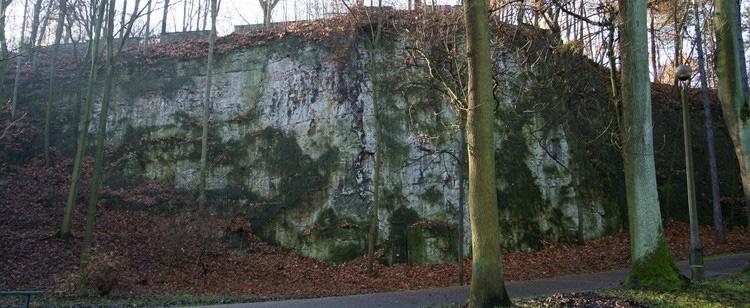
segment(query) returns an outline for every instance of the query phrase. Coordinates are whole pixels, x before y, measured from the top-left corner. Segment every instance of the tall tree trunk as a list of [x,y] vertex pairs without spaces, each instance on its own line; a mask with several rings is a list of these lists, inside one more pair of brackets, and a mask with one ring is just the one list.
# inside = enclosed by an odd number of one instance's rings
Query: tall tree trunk
[[458,152],[459,158],[457,162],[458,166],[458,183],[459,187],[458,204],[459,221],[458,226],[458,263],[458,275],[459,285],[463,286],[465,284],[464,261],[464,243],[465,235],[464,230],[465,226],[464,222],[465,218],[465,192],[466,172],[467,156],[466,149],[467,145],[466,140],[466,118],[463,112],[458,109],[459,111],[459,148]]
[[[750,99],[747,97],[750,93],[747,92],[748,82],[748,77],[747,66],[745,60],[745,48],[741,22],[741,7],[740,0],[735,0],[736,10],[736,20],[738,32],[737,39],[738,41],[740,61],[742,81],[746,88],[746,99]],[[750,211],[748,213],[748,218],[750,219]],[[750,224],[750,220],[749,219],[748,224]],[[748,210],[750,210],[749,206]]]
[[[73,148],[77,148],[78,140],[80,129],[82,123],[81,118],[82,102],[84,98],[84,93],[85,88],[80,87],[75,90],[74,117],[72,122],[76,124],[76,129],[72,131]],[[87,66],[84,64],[89,63],[91,54],[90,52],[92,45],[92,40],[88,40],[86,44],[86,50],[84,58],[81,62],[76,62],[76,74],[74,80],[74,84],[81,84],[80,81],[84,79],[86,72]]]
[[216,25],[217,5],[216,0],[211,0],[211,30],[209,36],[209,48],[206,68],[207,76],[206,86],[203,107],[203,124],[201,150],[201,157],[200,161],[201,169],[199,207],[201,210],[205,209],[206,201],[206,185],[208,173],[207,157],[208,151],[208,131],[210,123],[209,120],[209,109],[211,89],[213,74],[213,63],[214,45],[216,29]]
[[673,8],[674,34],[674,64],[673,62],[675,68],[683,63],[682,58],[682,21],[680,17],[679,7],[682,0],[674,0]]
[[[746,13],[747,18],[748,32],[750,32],[750,7],[748,7],[748,9]],[[747,67],[747,65],[745,65],[745,75],[744,73],[745,79],[745,83],[748,84],[747,78],[750,73],[750,67]],[[744,52],[743,50],[743,57],[741,58],[745,59]],[[740,36],[740,40],[742,37],[743,36]],[[743,45],[744,47],[744,44],[740,44]],[[750,211],[749,214],[747,215],[750,215]],[[750,219],[749,222],[750,224]]]
[[702,98],[706,131],[707,148],[709,159],[713,211],[713,221],[715,229],[715,239],[717,243],[726,244],[726,239],[724,229],[719,181],[715,145],[715,137],[712,115],[708,93],[708,87],[705,68],[705,60],[703,46],[703,41],[700,22],[701,22],[699,4],[701,0],[694,0],[694,18],[695,44],[697,52],[698,68],[702,91]]
[[[380,84],[382,72],[382,68],[380,63],[374,63],[376,73],[373,82],[378,84],[374,85],[373,104],[375,123],[375,141],[376,147],[374,155],[373,196],[373,203],[368,232],[368,262],[367,271],[370,275],[374,274],[375,248],[378,236],[379,212],[381,199],[381,195],[383,160],[382,126],[381,121],[383,109],[378,101],[382,88]],[[372,60],[378,62],[382,60],[379,58],[380,54],[372,55]]]
[[[565,14],[564,17],[563,26],[565,29],[565,41],[566,41],[570,40],[571,36],[571,26],[570,21],[569,14]],[[575,9],[576,8],[573,8],[573,12]],[[573,2],[570,3],[573,4]]]
[[84,107],[84,115],[80,127],[77,147],[71,179],[70,187],[64,214],[63,223],[59,232],[60,238],[68,238],[72,235],[71,230],[73,209],[75,206],[79,189],[83,158],[86,150],[89,124],[91,119],[92,108],[94,97],[94,89],[97,78],[98,66],[98,56],[99,44],[106,4],[102,2],[98,7],[98,12],[94,21],[95,23],[94,38],[92,42],[90,51],[91,55],[91,62],[86,99],[86,103]]
[[15,115],[17,106],[18,92],[18,87],[20,78],[21,62],[22,57],[21,52],[23,45],[25,42],[25,36],[27,16],[28,6],[28,1],[30,0],[25,0],[24,4],[20,43],[18,45],[16,57],[16,64],[15,71],[13,93],[12,91],[11,120],[15,119]]
[[[202,0],[198,0],[198,5],[196,13],[196,18],[195,31],[199,31],[200,29],[200,24],[201,20],[200,15],[201,17],[201,12],[204,12],[209,10],[208,7],[204,8],[202,8],[203,1]],[[203,11],[201,10],[204,9]]]
[[[7,9],[10,4],[12,0],[0,0],[0,76],[2,76],[2,80],[4,80],[6,70],[9,57],[5,30],[6,22]],[[5,103],[5,89],[4,82],[0,82],[0,100]]]
[[[610,8],[609,17],[609,23],[607,34],[606,54],[608,59],[609,69],[611,100],[613,106],[615,110],[615,114],[619,131],[623,131],[623,126],[622,111],[623,113],[622,100],[620,94],[620,80],[617,68],[617,58],[615,53],[616,47],[615,33],[616,33],[615,21],[617,14],[614,8]],[[627,220],[628,222],[628,216],[627,209],[621,209],[620,212],[622,225],[621,230],[623,231],[628,229]]]
[[[113,47],[114,41],[113,34],[115,9],[114,11],[115,0],[109,0],[108,8],[107,29],[106,37],[107,45],[106,54],[107,52],[106,65],[105,82],[102,99],[95,147],[95,161],[89,196],[84,239],[83,241],[80,259],[80,269],[85,270],[88,263],[91,248],[96,217],[96,207],[98,202],[99,192],[102,174],[104,143],[106,135],[109,104],[111,97],[111,93],[113,74]],[[121,39],[125,40],[126,36],[122,35]],[[124,29],[124,22],[121,28]]]
[[[66,40],[72,42],[72,46],[73,56],[77,58],[78,58],[79,54],[78,53],[78,46],[79,46],[78,42],[73,40],[73,26],[71,23],[67,23],[67,24],[64,29],[65,33]],[[67,11],[66,18],[68,20],[75,20],[75,12]],[[75,63],[78,64],[77,60]]]
[[[207,22],[208,10],[206,10],[204,11],[203,20],[203,26],[202,30],[205,31],[207,27]],[[205,0],[206,2],[206,6],[210,5],[209,4],[208,1],[210,0]]]
[[524,22],[525,14],[525,4],[523,0],[520,0],[522,1],[518,2],[518,11],[516,21],[517,25],[521,26]]
[[653,73],[653,81],[654,83],[658,82],[659,76],[657,54],[656,38],[655,23],[654,19],[655,11],[653,8],[650,15],[650,29],[651,51],[651,61]]
[[617,109],[617,115],[621,115],[621,110],[620,95],[619,91],[620,81],[618,77],[617,70],[615,50],[615,30],[614,25],[609,28],[608,32],[607,49],[607,53],[610,71],[610,82],[612,98]]
[[[28,46],[28,60],[33,66],[35,55],[35,46],[40,24],[40,16],[42,4],[42,0],[36,0],[34,4],[31,23],[31,31]],[[32,72],[36,72],[35,71],[32,67]]]
[[[273,10],[277,4],[278,4],[279,0],[259,0],[259,3],[263,12],[264,19],[263,17],[264,28],[265,27],[267,27],[271,25],[272,18],[272,14]],[[308,15],[310,9],[308,7]]]
[[[715,68],[714,60],[717,53],[716,28],[715,21],[715,12],[711,11],[710,14],[705,6],[701,8],[703,16],[711,16],[704,19],[705,24],[704,31],[711,34],[703,37],[704,39],[705,55],[711,55],[711,60],[706,65],[707,74],[706,75],[708,82],[710,88],[718,88],[718,83]],[[714,65],[709,65],[710,63]]]
[[491,59],[487,3],[483,0],[465,0],[464,5],[464,18],[466,30],[466,42],[468,65],[468,94],[467,131],[469,178],[469,213],[472,230],[472,272],[469,303],[473,307],[507,306],[511,305],[503,280],[503,262],[501,254],[499,220],[497,202],[495,163],[495,140],[493,135],[494,123],[493,66]]
[[87,24],[88,28],[88,39],[89,41],[93,41],[94,33],[96,25],[97,13],[97,1],[91,0],[89,9],[90,11],[90,22]]
[[183,13],[182,18],[183,16],[182,25],[182,30],[183,32],[187,31],[187,15],[188,11],[187,10],[188,4],[188,0],[183,0]]
[[[746,83],[743,76],[744,60],[740,51],[743,47],[739,38],[741,32],[737,25],[737,13],[738,7],[736,2],[732,0],[717,0],[714,2],[715,8],[716,20],[715,24],[717,37],[717,45],[715,65],[718,78],[718,94],[722,107],[725,122],[734,146],[736,155],[740,165],[741,179],[746,202],[750,206],[750,123],[750,108],[748,104],[749,95]],[[748,207],[748,221],[750,224],[750,207]]]
[[273,0],[266,0],[266,6],[264,12],[264,25],[265,27],[269,27],[271,22],[272,6],[271,1]]
[[139,10],[140,6],[140,0],[135,0],[134,5],[129,18],[124,22],[119,31],[120,35],[119,44],[116,42],[118,45],[115,51],[113,51],[114,57],[118,57],[127,42],[127,38],[131,37],[132,29],[135,22],[140,16],[141,11]]
[[[36,42],[35,46],[41,46],[46,34],[46,31],[49,25],[51,17],[53,5],[49,5],[46,9],[46,12],[44,16],[44,19],[39,28],[41,32],[40,32]],[[36,65],[32,67],[36,68]]]
[[[584,24],[585,24],[582,20],[576,19],[573,20],[578,23],[578,40],[584,40]],[[586,16],[585,4],[586,3],[582,1],[579,7],[579,15],[582,16]],[[593,42],[588,42],[588,45],[591,46]],[[585,48],[581,50],[585,51]]]
[[377,27],[371,38],[370,45],[368,49],[373,69],[372,79],[373,87],[373,108],[375,124],[375,149],[374,158],[375,168],[373,178],[373,203],[368,234],[368,262],[367,269],[368,273],[374,275],[375,250],[378,234],[379,217],[378,213],[380,209],[384,147],[382,140],[382,131],[381,118],[384,111],[380,97],[384,91],[383,84],[384,73],[382,47],[381,35],[382,27],[382,2],[379,0]]
[[148,57],[148,52],[150,36],[150,28],[151,16],[152,4],[152,0],[148,0],[147,7],[147,15],[145,27],[144,40],[144,52],[143,50],[144,57]]
[[167,32],[167,22],[168,18],[169,4],[170,0],[166,0],[164,1],[163,14],[161,26],[161,34],[163,34]]
[[[127,5],[128,1],[126,0],[122,0],[123,4],[120,19],[120,28],[123,29],[125,28],[126,19]],[[123,35],[121,32],[120,36],[123,37]]]
[[668,243],[663,235],[656,182],[653,144],[650,83],[648,65],[648,51],[646,21],[646,0],[619,1],[621,22],[621,93],[623,108],[623,123],[622,132],[624,163],[631,244],[631,269],[627,282],[632,287],[675,289],[686,287],[687,280],[680,274],[669,253]]
[[48,97],[46,101],[44,132],[44,156],[46,165],[49,166],[50,162],[50,132],[51,110],[51,102],[56,98],[55,93],[56,86],[55,81],[55,76],[56,64],[59,46],[62,35],[65,19],[67,7],[66,0],[60,0],[59,9],[52,55],[51,57],[49,71],[49,82]]

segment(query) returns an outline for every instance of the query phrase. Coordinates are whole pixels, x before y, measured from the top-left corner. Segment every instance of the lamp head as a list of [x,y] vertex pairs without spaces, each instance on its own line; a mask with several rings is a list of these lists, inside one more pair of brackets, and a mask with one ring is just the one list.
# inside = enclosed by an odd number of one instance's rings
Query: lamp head
[[690,79],[692,74],[692,69],[689,65],[683,64],[676,68],[676,77],[681,81],[685,81]]

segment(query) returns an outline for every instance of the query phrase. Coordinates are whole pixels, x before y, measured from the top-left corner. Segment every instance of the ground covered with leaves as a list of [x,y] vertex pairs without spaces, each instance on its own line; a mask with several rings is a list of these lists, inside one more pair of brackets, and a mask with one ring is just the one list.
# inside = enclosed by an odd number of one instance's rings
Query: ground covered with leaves
[[630,290],[618,289],[608,290],[600,292],[601,295],[634,301],[646,306],[652,307],[656,306],[661,307],[746,307],[750,306],[750,272],[746,272],[711,278],[703,282],[697,282],[692,284],[688,289],[675,292],[664,292],[649,290]]
[[585,307],[589,308],[610,307],[620,307],[624,308],[639,307],[748,307],[750,303],[750,272],[746,272],[711,278],[703,282],[694,282],[687,290],[666,292],[651,290],[616,289],[594,292],[559,294],[554,294],[550,296],[518,301],[516,304],[520,307]]
[[519,307],[575,307],[598,308],[612,307],[621,308],[632,308],[649,307],[630,299],[611,296],[602,295],[591,292],[586,292],[582,293],[571,293],[563,294],[557,293],[547,297],[524,300],[514,303]]
[[[457,264],[408,265],[404,264],[390,266],[376,264],[374,276],[367,273],[367,259],[361,258],[342,265],[320,262],[268,244],[253,235],[248,224],[238,219],[220,219],[210,216],[196,214],[191,199],[164,183],[147,182],[126,191],[103,188],[103,200],[99,205],[93,257],[90,267],[82,272],[78,267],[81,237],[68,242],[53,237],[61,222],[71,166],[70,160],[56,155],[54,165],[46,168],[42,159],[34,159],[22,166],[0,165],[0,236],[0,290],[46,290],[58,297],[90,298],[94,295],[107,294],[106,298],[134,298],[172,294],[189,294],[193,296],[208,296],[218,302],[225,296],[247,301],[297,297],[311,297],[441,287],[457,285]],[[504,254],[507,280],[523,280],[626,268],[629,263],[629,242],[627,234],[622,233],[587,242],[583,245],[544,243],[542,250],[531,252],[512,252]],[[720,245],[713,242],[713,229],[704,226],[700,231],[706,255],[750,251],[750,233],[744,228],[734,228],[727,233],[728,244]],[[679,259],[685,259],[689,242],[687,225],[671,221],[666,227],[673,255]],[[75,212],[74,234],[81,235],[83,230],[86,191],[82,191]],[[88,187],[89,161],[83,178],[82,187]],[[470,261],[465,261],[466,272],[470,273]],[[121,204],[140,205],[125,207]]]

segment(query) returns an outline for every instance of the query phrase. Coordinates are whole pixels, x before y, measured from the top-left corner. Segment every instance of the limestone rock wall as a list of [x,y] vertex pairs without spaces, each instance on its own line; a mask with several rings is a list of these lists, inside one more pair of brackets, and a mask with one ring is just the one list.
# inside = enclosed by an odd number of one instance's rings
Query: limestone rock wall
[[[374,160],[377,146],[384,148],[378,244],[385,249],[385,258],[392,262],[435,262],[452,260],[456,256],[458,220],[458,135],[453,110],[441,92],[420,84],[426,73],[410,64],[405,43],[397,41],[376,64],[364,44],[354,44],[346,54],[333,53],[334,46],[308,44],[290,37],[263,46],[242,48],[217,57],[212,94],[208,183],[210,201],[222,214],[247,216],[256,232],[269,241],[319,259],[341,262],[360,256],[366,251],[367,227],[373,204]],[[527,77],[532,70],[517,48],[498,46],[495,50],[498,114],[497,120],[498,184],[503,244],[510,249],[530,249],[538,246],[541,240],[574,240],[580,230],[585,238],[597,238],[619,225],[619,202],[606,194],[608,188],[589,185],[575,167],[589,160],[575,151],[566,125],[549,121],[550,116],[524,109],[537,104],[533,95],[523,95],[536,81]],[[126,185],[149,179],[166,180],[190,194],[198,190],[199,174],[201,106],[205,87],[205,58],[173,59],[122,66],[110,112],[108,141],[113,148],[129,158],[115,165],[109,185]],[[470,254],[470,231],[467,212],[463,226],[467,236],[462,244]],[[380,145],[375,141],[378,126],[381,134]],[[539,102],[554,102],[556,98],[544,97]],[[63,130],[73,129],[62,122]]]

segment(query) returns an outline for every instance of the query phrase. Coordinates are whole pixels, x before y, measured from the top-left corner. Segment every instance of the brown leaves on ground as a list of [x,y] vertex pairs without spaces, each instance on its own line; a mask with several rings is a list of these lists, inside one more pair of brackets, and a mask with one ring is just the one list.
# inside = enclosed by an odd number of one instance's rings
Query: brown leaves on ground
[[[367,274],[367,261],[364,257],[342,265],[329,264],[296,254],[264,242],[248,232],[250,228],[243,219],[222,219],[193,213],[188,199],[165,183],[148,182],[130,189],[103,189],[104,201],[100,202],[94,242],[94,258],[102,254],[118,255],[116,288],[110,293],[115,296],[174,293],[241,295],[253,295],[264,298],[295,297],[308,297],[441,287],[456,285],[458,269],[456,263],[423,265],[402,264],[393,266],[375,265],[375,275]],[[0,180],[0,232],[0,289],[32,289],[55,290],[65,278],[77,272],[81,238],[75,238],[71,244],[52,237],[62,219],[70,161],[55,157],[60,163],[48,168],[39,159],[22,166],[4,166]],[[627,234],[621,233],[588,242],[584,245],[544,243],[542,250],[530,252],[505,253],[506,280],[522,280],[626,268],[629,263],[629,242]],[[718,245],[713,242],[713,230],[709,227],[701,227],[701,235],[706,255],[750,250],[750,235],[745,228],[734,228],[727,233],[728,245]],[[684,223],[671,222],[665,227],[674,256],[684,260],[689,242],[687,227]],[[74,231],[81,235],[84,225],[84,198],[79,198],[75,215]],[[247,244],[240,249],[231,248],[229,237],[239,234]],[[141,206],[124,210],[111,210],[113,200]],[[82,187],[86,188],[91,161],[87,161]],[[171,202],[167,208],[180,210],[159,211],[159,205]],[[470,274],[470,260],[465,260],[466,272]]]
[[649,307],[630,300],[604,296],[588,292],[583,293],[573,293],[563,294],[557,293],[547,297],[523,301],[517,304],[520,307],[573,307],[596,308],[612,307],[621,308],[630,308]]
[[30,143],[32,136],[38,134],[39,130],[32,122],[31,118],[27,111],[16,110],[16,114],[14,118],[11,118],[11,113],[12,105],[10,100],[4,103],[0,103],[0,143],[0,149],[4,149],[9,152],[17,152],[22,151],[25,145]]

